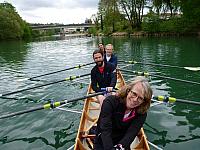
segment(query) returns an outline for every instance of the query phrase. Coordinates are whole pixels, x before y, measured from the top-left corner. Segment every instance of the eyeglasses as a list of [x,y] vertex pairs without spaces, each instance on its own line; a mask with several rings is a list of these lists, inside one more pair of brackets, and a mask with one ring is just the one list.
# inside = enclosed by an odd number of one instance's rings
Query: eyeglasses
[[144,98],[140,97],[137,93],[131,90],[130,93],[132,98],[137,98],[137,101],[140,103],[144,102]]

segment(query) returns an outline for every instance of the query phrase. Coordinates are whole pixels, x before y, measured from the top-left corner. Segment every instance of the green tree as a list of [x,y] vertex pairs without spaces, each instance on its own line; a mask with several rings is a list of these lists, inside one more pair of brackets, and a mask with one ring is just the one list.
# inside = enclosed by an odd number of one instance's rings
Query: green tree
[[[99,23],[101,28],[104,33],[109,34],[116,31],[126,31],[131,32],[137,30],[143,30],[151,32],[181,32],[181,33],[193,31],[199,31],[200,21],[200,0],[100,0],[98,8],[98,16],[96,20],[97,28]],[[150,9],[148,14],[143,16],[144,9],[145,7]]]
[[98,14],[100,22],[101,31],[102,31],[107,34],[109,34],[113,32],[117,31],[122,28],[121,24],[124,19],[123,15],[120,13],[118,5],[118,0],[100,0],[98,8]]
[[9,3],[0,3],[0,35],[0,39],[18,39],[27,38],[31,36],[31,31],[27,23],[24,21],[22,19],[16,11],[14,7]]
[[200,22],[200,6],[199,8],[200,4],[200,1],[198,0],[191,0],[193,1],[187,0],[181,0],[181,9],[183,13],[183,15],[187,20],[194,21],[198,23]]
[[144,8],[146,1],[144,0],[119,0],[119,3],[122,10],[125,15],[126,19],[127,18],[132,29],[133,30],[135,28],[140,29],[142,21]]

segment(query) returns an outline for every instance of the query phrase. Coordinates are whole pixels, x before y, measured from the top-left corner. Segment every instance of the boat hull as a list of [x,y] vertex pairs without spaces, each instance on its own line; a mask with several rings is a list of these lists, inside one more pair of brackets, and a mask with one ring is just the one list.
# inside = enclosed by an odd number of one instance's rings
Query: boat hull
[[[85,101],[81,118],[77,135],[74,149],[77,150],[88,150],[93,149],[93,140],[95,136],[93,133],[92,135],[90,131],[94,125],[95,127],[100,113],[100,106],[95,96],[91,98],[85,99]],[[141,129],[137,136],[131,145],[131,150],[149,150],[149,146],[147,142],[146,136],[145,136],[143,128],[141,128]],[[117,71],[117,83],[116,88],[119,88],[125,85],[125,81],[120,71]],[[87,94],[92,93],[94,92],[91,87],[89,84]]]

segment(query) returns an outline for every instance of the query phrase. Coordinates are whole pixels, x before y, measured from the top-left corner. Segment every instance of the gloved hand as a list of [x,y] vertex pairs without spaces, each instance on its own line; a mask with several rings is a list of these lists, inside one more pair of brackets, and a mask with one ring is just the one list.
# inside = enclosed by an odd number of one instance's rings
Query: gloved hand
[[115,150],[125,150],[121,144],[118,144],[114,146]]
[[113,87],[106,87],[106,91],[109,92],[111,92],[113,89]]

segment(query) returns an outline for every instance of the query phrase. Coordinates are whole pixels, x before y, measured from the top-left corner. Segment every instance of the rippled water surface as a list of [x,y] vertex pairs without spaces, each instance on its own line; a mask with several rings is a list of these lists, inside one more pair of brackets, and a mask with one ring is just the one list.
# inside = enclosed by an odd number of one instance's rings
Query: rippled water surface
[[[38,78],[41,81],[31,81],[26,79],[31,77],[71,67],[81,64],[92,62],[92,53],[97,47],[98,40],[107,43],[113,43],[118,60],[134,60],[143,63],[167,64],[172,66],[181,66],[181,68],[163,67],[159,67],[151,65],[138,64],[127,66],[127,70],[146,71],[152,74],[166,76],[161,78],[156,77],[152,75],[151,80],[151,84],[155,95],[165,95],[192,101],[200,101],[200,71],[192,71],[182,68],[185,66],[195,67],[200,66],[200,40],[198,37],[170,38],[103,38],[82,37],[68,38],[60,40],[56,39],[27,42],[0,42],[0,94],[4,94],[19,90],[42,85],[52,82],[62,80],[69,76],[86,74],[90,72],[92,65],[87,66],[80,69],[75,69],[61,72]],[[6,119],[0,119],[0,150],[30,149],[40,150],[67,149],[73,145],[78,127],[80,118],[80,114],[55,109],[53,110],[42,110]],[[179,149],[185,150],[188,149],[198,150],[200,145],[200,106],[177,103],[173,104],[164,104],[153,106],[150,110],[144,128],[149,141],[164,149],[172,150]],[[90,77],[85,77],[72,81],[67,81],[8,95],[7,98],[0,98],[0,115],[2,115],[41,106],[50,101],[59,101],[65,99],[71,99],[85,95]],[[65,109],[72,109],[81,110],[85,101],[81,100],[66,105]],[[188,83],[181,81],[176,81],[165,77],[167,77],[190,81],[194,81],[194,83]],[[132,77],[130,73],[124,73],[125,80],[130,80]],[[127,64],[121,62],[119,66],[123,66]]]

